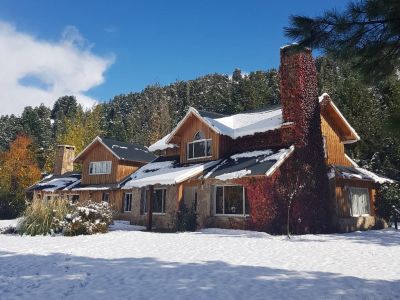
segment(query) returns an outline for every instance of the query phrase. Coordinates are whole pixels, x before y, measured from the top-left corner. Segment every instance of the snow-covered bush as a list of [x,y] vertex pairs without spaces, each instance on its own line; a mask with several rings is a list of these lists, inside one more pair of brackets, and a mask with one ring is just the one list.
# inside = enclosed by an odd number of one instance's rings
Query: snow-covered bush
[[376,204],[377,215],[381,217],[387,221],[390,222],[393,215],[393,206],[400,210],[400,183],[391,183],[393,184],[387,183],[389,184],[383,184],[379,189],[376,196],[375,206]]
[[24,217],[19,225],[19,233],[33,236],[38,235],[42,235],[62,233],[63,227],[59,220],[63,220],[67,214],[72,213],[72,208],[70,204],[67,200],[61,199],[54,199],[50,201],[35,200],[28,206],[24,213]]
[[112,213],[107,203],[105,202],[100,203],[90,202],[86,203],[88,204],[78,206],[74,206],[74,210],[71,214],[66,215],[63,223],[64,230],[63,233],[68,236],[93,234],[100,233],[105,233],[108,231],[108,227],[112,221]]
[[179,210],[176,212],[174,222],[174,229],[177,231],[195,231],[197,228],[198,224],[197,219],[198,215],[194,208],[194,207],[189,208],[185,205],[183,201],[182,201],[179,206]]
[[25,212],[24,217],[19,227],[19,234],[36,235],[61,234],[69,236],[94,234],[107,232],[112,220],[112,213],[107,203],[98,203],[90,202],[80,205],[75,205],[64,199],[54,199],[50,201],[35,200],[28,207]]

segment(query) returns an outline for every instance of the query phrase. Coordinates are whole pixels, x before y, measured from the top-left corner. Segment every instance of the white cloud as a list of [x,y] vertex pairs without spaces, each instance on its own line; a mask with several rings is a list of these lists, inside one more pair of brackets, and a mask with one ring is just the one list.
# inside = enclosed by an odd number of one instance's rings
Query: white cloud
[[93,54],[91,50],[93,46],[80,34],[76,27],[70,26],[66,27],[58,42],[44,41],[25,33],[17,31],[11,24],[0,21],[0,115],[13,113],[20,114],[25,106],[36,106],[42,103],[51,107],[57,98],[64,95],[74,95],[81,104],[86,107],[92,106],[96,100],[84,94],[88,90],[105,82],[104,73],[114,61],[114,56],[104,57]]

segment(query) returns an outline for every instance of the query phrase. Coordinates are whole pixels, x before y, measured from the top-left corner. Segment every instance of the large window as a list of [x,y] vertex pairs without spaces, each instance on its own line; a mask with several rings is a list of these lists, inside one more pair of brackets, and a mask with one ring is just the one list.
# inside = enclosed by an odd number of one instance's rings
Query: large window
[[124,196],[124,212],[130,212],[132,209],[132,193],[125,193]]
[[249,215],[249,208],[248,201],[246,195],[244,186],[236,185],[238,186],[215,186],[215,215]]
[[200,130],[199,132],[198,132],[194,135],[194,139],[193,141],[188,143],[187,146],[187,155],[188,159],[194,159],[211,157],[212,155],[212,140],[210,139],[206,139],[204,135]]
[[[166,191],[166,189],[164,188],[156,188],[158,189],[154,189],[153,196],[153,204],[152,209],[153,213],[157,213],[164,214],[165,212]],[[142,200],[141,202],[144,207],[141,210],[141,212],[146,213],[148,212],[148,190],[144,191],[146,192],[142,192]]]
[[366,188],[351,187],[347,190],[349,191],[349,196],[351,204],[351,215],[354,216],[358,216],[370,214],[370,201],[368,189]]
[[112,162],[110,161],[101,161],[97,162],[90,162],[89,165],[89,173],[90,175],[109,174],[111,173],[111,168]]

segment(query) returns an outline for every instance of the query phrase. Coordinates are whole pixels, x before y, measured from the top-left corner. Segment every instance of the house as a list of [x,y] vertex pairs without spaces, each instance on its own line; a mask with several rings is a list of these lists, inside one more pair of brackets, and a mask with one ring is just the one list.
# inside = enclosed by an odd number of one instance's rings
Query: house
[[[75,147],[68,145],[59,145],[53,174],[47,176],[37,183],[28,189],[33,193],[33,199],[40,199],[49,200],[60,197],[69,199],[74,202],[82,200],[90,200],[98,202],[103,201],[110,203],[115,211],[123,211],[124,195],[121,188],[130,175],[140,168],[156,158],[147,148],[139,145],[121,142],[106,138],[96,137],[86,148],[75,157]],[[73,171],[74,163],[81,165],[82,172]],[[123,214],[117,217],[124,217]]]
[[298,233],[327,231],[331,229],[342,231],[372,228],[375,223],[374,201],[377,183],[389,180],[358,167],[345,153],[345,144],[357,142],[360,138],[327,94],[317,97],[317,73],[310,49],[299,49],[295,45],[281,48],[280,83],[282,105],[228,116],[189,108],[185,116],[169,134],[148,148],[152,151],[162,155],[140,168],[130,176],[121,188],[131,204],[124,206],[130,215],[131,222],[165,229],[173,226],[176,213],[183,204],[197,212],[199,227],[216,227],[261,230],[280,233],[287,222],[288,200],[290,198],[290,221],[292,230]]

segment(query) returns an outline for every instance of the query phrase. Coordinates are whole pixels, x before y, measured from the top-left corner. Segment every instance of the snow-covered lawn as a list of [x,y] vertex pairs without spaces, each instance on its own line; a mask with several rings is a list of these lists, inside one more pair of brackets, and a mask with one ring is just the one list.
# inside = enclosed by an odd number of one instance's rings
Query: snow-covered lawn
[[296,236],[291,241],[284,237],[276,237],[261,233],[214,229],[209,229],[194,233],[153,233],[129,230],[129,226],[123,224],[107,234],[91,236],[67,237],[24,237],[9,235],[0,235],[0,299],[203,299],[333,299],[337,298],[372,299],[398,299],[400,295],[400,233],[393,230],[361,232],[348,234]]

